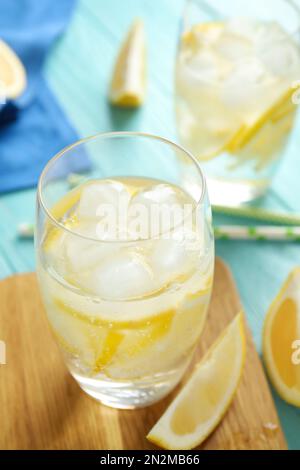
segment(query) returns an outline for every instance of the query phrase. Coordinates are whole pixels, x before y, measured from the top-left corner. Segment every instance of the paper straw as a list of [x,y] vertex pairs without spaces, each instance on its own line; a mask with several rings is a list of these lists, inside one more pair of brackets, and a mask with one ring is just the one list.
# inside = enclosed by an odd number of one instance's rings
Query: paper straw
[[288,226],[284,227],[268,226],[254,226],[250,227],[231,225],[223,226],[218,226],[214,228],[215,238],[225,240],[257,240],[261,241],[265,240],[274,241],[295,241],[300,242],[300,227],[292,227]]
[[295,225],[300,226],[300,214],[287,213],[283,212],[279,212],[261,208],[249,207],[250,206],[240,207],[232,207],[216,205],[213,205],[213,212],[217,214],[221,214],[243,218],[255,220],[259,220],[264,222],[280,224],[289,225]]
[[[224,240],[256,240],[261,241],[265,240],[276,241],[293,241],[300,242],[300,227],[292,227],[288,226],[284,227],[268,226],[249,226],[225,225],[223,226],[218,226],[214,228],[214,233],[217,240],[221,239]],[[34,225],[29,223],[21,223],[18,228],[18,234],[21,239],[32,239],[34,234]]]

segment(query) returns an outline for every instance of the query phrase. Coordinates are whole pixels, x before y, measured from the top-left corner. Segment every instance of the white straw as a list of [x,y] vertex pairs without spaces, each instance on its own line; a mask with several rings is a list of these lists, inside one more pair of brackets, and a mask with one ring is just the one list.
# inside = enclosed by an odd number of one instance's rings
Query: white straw
[[293,227],[263,226],[247,226],[228,225],[224,226],[219,226],[214,229],[216,239],[241,240],[260,240],[283,241],[300,241],[300,227]]

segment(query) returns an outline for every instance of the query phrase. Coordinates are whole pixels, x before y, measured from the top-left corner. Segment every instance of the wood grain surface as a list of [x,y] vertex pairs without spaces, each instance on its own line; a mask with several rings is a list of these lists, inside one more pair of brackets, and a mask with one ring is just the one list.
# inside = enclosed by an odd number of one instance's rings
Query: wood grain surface
[[[57,347],[48,327],[34,274],[14,276],[0,282],[0,339],[6,343],[7,364],[0,366],[0,449],[155,449],[145,438],[146,434],[161,415],[176,392],[157,404],[147,408],[133,411],[120,411],[111,409],[101,405],[84,394],[66,370]],[[266,379],[249,331],[247,329],[247,359],[241,383],[231,406],[222,422],[201,448],[206,449],[286,449],[286,445]],[[229,270],[221,260],[217,260],[214,290],[207,323],[194,360],[199,359],[207,348],[241,308],[240,301]]]

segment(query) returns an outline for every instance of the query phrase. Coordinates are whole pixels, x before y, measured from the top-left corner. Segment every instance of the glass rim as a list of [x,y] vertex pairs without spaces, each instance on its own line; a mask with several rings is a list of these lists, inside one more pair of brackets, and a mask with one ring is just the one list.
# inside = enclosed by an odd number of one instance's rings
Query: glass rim
[[[78,140],[71,144],[65,147],[51,158],[49,160],[40,174],[37,187],[37,200],[45,214],[56,227],[62,230],[80,238],[100,243],[125,243],[146,242],[155,239],[155,236],[133,240],[100,240],[102,239],[86,236],[67,227],[51,214],[51,210],[44,201],[43,194],[43,186],[44,180],[50,168],[64,155],[73,149],[81,145],[94,141],[99,138],[120,138],[133,137],[149,139],[165,144],[185,154],[194,165],[201,180],[201,194],[198,200],[193,205],[192,211],[189,215],[193,214],[198,207],[203,203],[207,192],[207,185],[206,180],[199,163],[192,153],[180,145],[166,138],[149,133],[134,131],[112,131],[108,132],[100,132]],[[180,223],[169,230],[171,232],[183,224],[185,219],[185,217]],[[161,232],[159,236],[163,235],[166,232]]]
[[[177,58],[176,60],[178,64],[181,45],[182,35],[189,30],[185,28],[186,9],[188,4],[193,2],[199,5],[200,9],[202,4],[206,5],[211,11],[219,11],[213,6],[208,5],[207,0],[185,0],[185,4],[182,16],[182,20],[179,35],[179,39],[177,45]],[[290,7],[299,17],[298,27],[290,33],[283,29],[293,41],[296,41],[296,37],[300,35],[300,7],[292,0],[279,0],[283,3]],[[226,87],[217,80],[200,79],[200,82],[204,85],[221,89]],[[275,82],[269,81],[263,84],[257,84],[255,83],[250,86],[253,88],[268,88]],[[294,89],[293,83],[297,81],[296,77],[295,80],[291,79],[290,89]],[[287,40],[282,40],[275,41],[275,44],[280,44]],[[299,50],[299,56],[300,54],[300,45],[296,42],[295,43]],[[229,89],[236,85],[228,85]],[[243,58],[244,63],[247,63],[247,59]],[[241,65],[242,61],[237,62]],[[271,43],[274,44],[274,42]]]

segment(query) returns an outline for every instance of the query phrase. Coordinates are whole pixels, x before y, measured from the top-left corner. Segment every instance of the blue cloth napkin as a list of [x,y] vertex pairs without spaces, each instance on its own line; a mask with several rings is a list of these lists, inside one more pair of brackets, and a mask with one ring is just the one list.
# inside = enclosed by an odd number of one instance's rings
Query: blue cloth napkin
[[[23,95],[14,101],[9,101],[0,107],[0,193],[30,187],[36,185],[39,176],[44,166],[51,157],[65,146],[77,140],[77,135],[60,108],[43,77],[42,70],[45,58],[52,44],[64,30],[69,20],[76,0],[60,0],[56,3],[51,0],[0,0],[0,38],[7,42],[20,57],[26,69],[28,82],[27,88]],[[65,173],[85,170],[88,165],[87,158],[80,160],[70,161]]]

